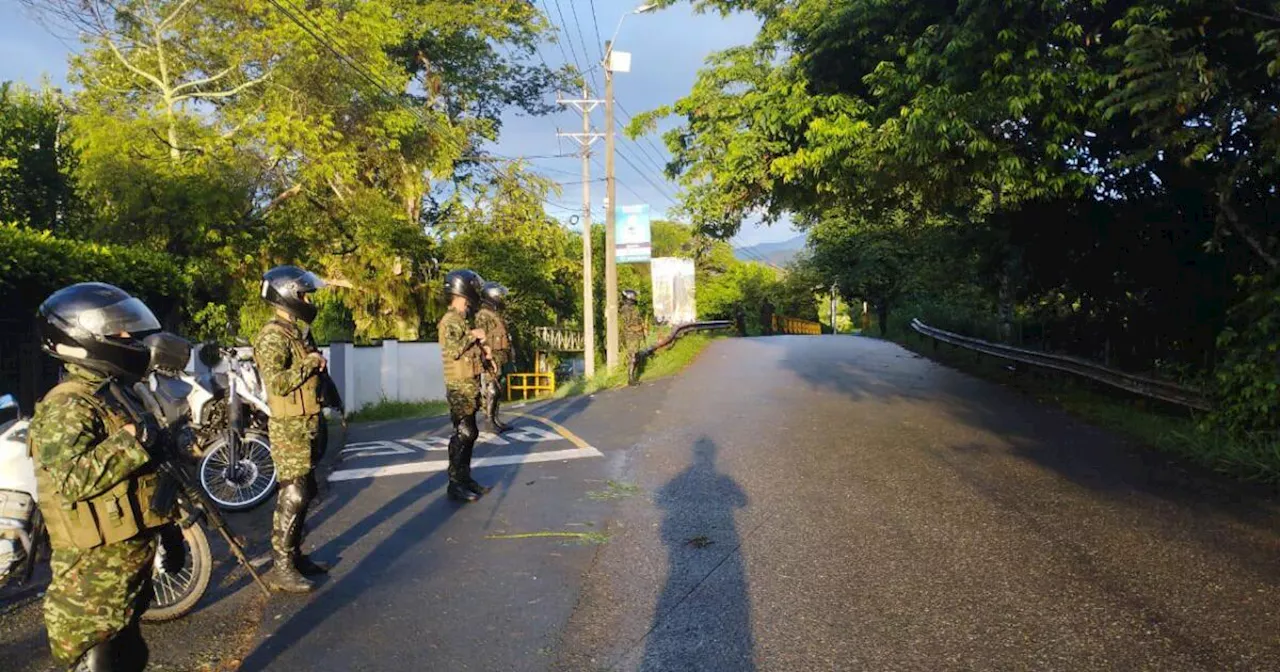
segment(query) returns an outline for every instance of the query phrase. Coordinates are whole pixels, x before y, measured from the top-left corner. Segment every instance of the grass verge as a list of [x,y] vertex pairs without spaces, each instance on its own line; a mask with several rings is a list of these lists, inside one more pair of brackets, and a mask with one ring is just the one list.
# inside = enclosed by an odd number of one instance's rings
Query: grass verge
[[1011,362],[942,344],[935,350],[929,338],[915,336],[905,337],[900,335],[892,340],[915,353],[969,374],[1016,389],[1043,402],[1055,403],[1071,414],[1091,424],[1224,475],[1241,480],[1275,484],[1280,483],[1280,445],[1273,438],[1249,442],[1234,440],[1202,430],[1191,412],[1159,402],[1136,397],[1069,375],[1021,365],[1011,371]]
[[436,400],[409,402],[384,399],[379,402],[368,404],[348,416],[348,422],[352,423],[390,420],[441,415],[448,413],[448,403],[442,400]]
[[[714,339],[726,337],[704,333],[694,333],[680,338],[671,346],[657,353],[646,363],[639,382],[647,382],[676,374],[689,365]],[[625,367],[620,366],[618,370],[610,374],[601,372],[591,379],[577,379],[559,386],[552,397],[557,399],[573,396],[594,394],[599,391],[626,386],[627,382]]]

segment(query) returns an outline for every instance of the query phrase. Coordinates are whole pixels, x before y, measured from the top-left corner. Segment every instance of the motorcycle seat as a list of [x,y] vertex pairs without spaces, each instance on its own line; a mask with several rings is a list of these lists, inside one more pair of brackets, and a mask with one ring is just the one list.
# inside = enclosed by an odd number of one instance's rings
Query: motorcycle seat
[[227,374],[223,373],[206,372],[198,375],[196,378],[197,383],[202,387],[218,395],[224,393],[229,386],[227,380]]

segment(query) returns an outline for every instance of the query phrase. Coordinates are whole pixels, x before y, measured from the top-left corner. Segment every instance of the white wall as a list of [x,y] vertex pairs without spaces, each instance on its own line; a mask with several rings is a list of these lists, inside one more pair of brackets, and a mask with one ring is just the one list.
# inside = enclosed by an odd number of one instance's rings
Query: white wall
[[[443,367],[439,343],[400,342],[389,340],[378,346],[356,346],[345,343],[336,343],[320,349],[330,364],[330,370],[349,413],[364,406],[384,399],[409,402],[444,399]],[[189,370],[200,372],[206,369],[193,354]]]
[[400,366],[399,391],[401,398],[410,400],[433,399],[444,399],[445,393],[443,378],[443,363],[439,343],[399,343],[399,362]]

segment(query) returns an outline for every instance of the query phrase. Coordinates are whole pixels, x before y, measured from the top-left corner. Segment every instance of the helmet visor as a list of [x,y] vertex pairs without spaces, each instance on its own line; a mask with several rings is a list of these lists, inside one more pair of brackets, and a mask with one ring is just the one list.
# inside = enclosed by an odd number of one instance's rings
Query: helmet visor
[[317,291],[327,286],[327,283],[313,272],[307,271],[296,279],[300,294]]
[[81,312],[78,317],[79,326],[91,333],[106,336],[116,336],[122,334],[136,336],[160,330],[160,325],[157,319],[147,306],[139,299],[132,297],[107,306]]

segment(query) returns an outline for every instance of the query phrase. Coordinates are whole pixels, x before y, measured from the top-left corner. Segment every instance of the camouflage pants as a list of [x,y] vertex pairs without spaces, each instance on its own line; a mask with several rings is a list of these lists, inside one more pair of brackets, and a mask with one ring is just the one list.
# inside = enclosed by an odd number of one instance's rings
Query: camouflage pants
[[279,482],[283,483],[305,477],[313,469],[314,459],[318,456],[317,441],[320,436],[320,427],[323,417],[318,415],[271,418],[268,424],[268,429],[273,461],[275,465]]
[[458,416],[474,415],[479,409],[480,391],[479,381],[472,379],[461,381],[446,382],[446,399],[450,408],[451,415]]
[[51,558],[52,580],[46,593],[44,604],[45,619],[51,651],[56,661],[70,668],[92,647],[111,638],[140,619],[152,596],[151,577],[156,545],[153,533],[145,533],[135,538],[87,550],[73,549],[54,549]]

